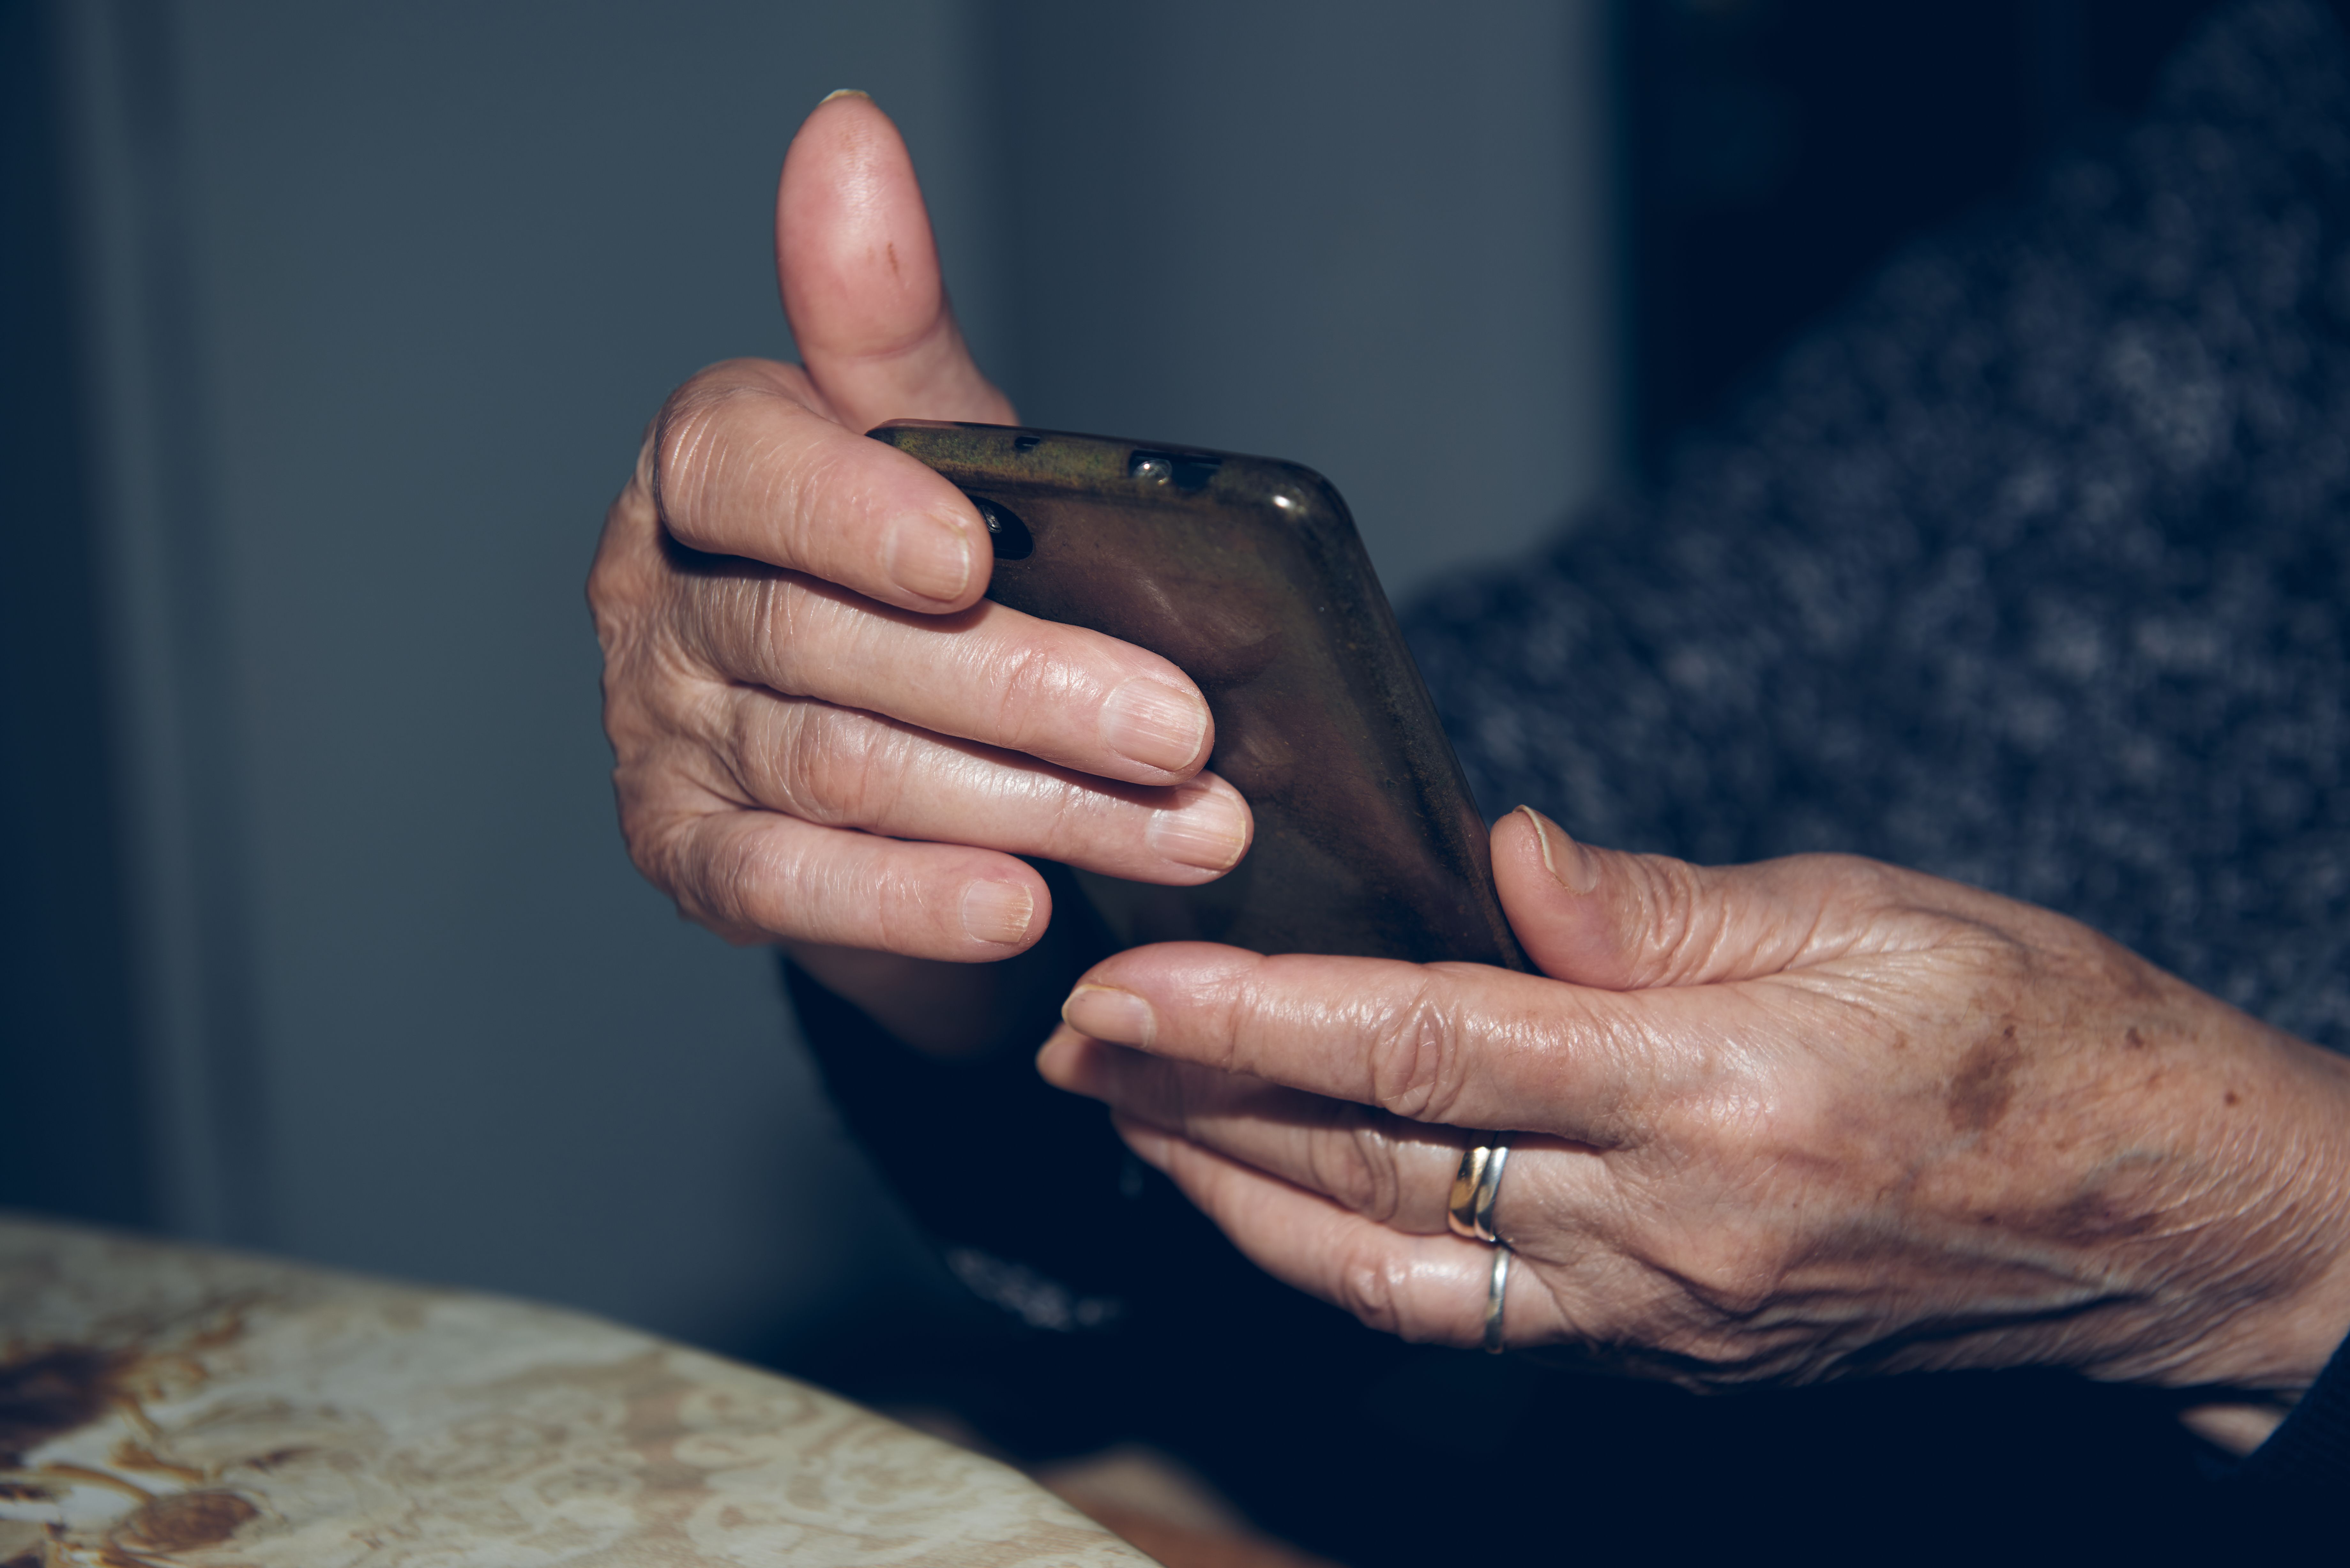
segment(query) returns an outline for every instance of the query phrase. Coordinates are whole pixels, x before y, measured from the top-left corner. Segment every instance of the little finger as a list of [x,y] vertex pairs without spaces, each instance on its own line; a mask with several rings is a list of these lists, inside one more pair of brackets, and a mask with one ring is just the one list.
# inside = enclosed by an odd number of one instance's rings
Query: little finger
[[[1451,1236],[1409,1235],[1389,1229],[1315,1195],[1141,1122],[1119,1118],[1117,1130],[1139,1157],[1165,1173],[1251,1261],[1285,1282],[1349,1312],[1370,1327],[1409,1340],[1472,1347],[1483,1342],[1495,1253],[1488,1245]],[[1512,1268],[1505,1281],[1502,1321],[1505,1345],[1539,1343],[1556,1338],[1556,1315],[1540,1284],[1524,1269]]]
[[665,833],[649,835],[638,856],[651,880],[672,892],[682,914],[737,941],[795,940],[962,962],[999,961],[1026,949],[1047,928],[1051,898],[1039,874],[1013,856],[956,845],[904,842],[760,811],[717,811],[682,819]]

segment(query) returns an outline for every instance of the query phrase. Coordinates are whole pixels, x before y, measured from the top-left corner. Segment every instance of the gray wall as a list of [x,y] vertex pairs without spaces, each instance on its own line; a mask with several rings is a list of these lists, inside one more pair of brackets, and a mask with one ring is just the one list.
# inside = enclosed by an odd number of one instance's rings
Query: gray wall
[[1612,475],[1618,441],[1608,12],[1598,4],[1334,5],[1200,0],[1171,9],[1058,1],[1016,6],[1005,34],[1019,84],[1006,168],[1015,248],[1016,385],[1028,421],[1282,456],[1320,469],[1346,496],[1393,597],[1453,564],[1503,555],[1554,524]]
[[1607,477],[1616,445],[1600,13],[1538,4],[1125,7],[922,4],[110,4],[63,6],[115,679],[161,1216],[183,1233],[564,1300],[723,1347],[768,1345],[869,1291],[928,1288],[927,1264],[820,1102],[764,958],[683,926],[629,867],[614,829],[581,580],[603,509],[662,392],[701,363],[733,353],[787,354],[768,251],[774,172],[796,120],[832,87],[868,88],[908,131],[972,340],[1035,421],[1279,453],[1321,466],[1352,499],[1391,583],[1526,540]]

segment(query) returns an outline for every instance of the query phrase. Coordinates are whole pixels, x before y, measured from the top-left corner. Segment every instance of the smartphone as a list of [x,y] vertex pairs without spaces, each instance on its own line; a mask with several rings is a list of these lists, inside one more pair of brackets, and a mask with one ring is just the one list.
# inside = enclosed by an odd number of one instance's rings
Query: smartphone
[[1269,953],[1311,952],[1426,961],[1458,960],[1527,969],[1492,886],[1487,830],[1343,500],[1318,473],[1276,460],[1015,427],[900,420],[868,432],[938,471],[971,497],[991,531],[996,556],[988,598],[1037,618],[1089,628],[1159,654],[1185,671],[1204,693],[1215,722],[1210,766],[1246,798],[1255,819],[1251,852],[1222,879],[1193,888],[1168,888],[1077,872],[1077,879],[1118,943],[1202,939]]

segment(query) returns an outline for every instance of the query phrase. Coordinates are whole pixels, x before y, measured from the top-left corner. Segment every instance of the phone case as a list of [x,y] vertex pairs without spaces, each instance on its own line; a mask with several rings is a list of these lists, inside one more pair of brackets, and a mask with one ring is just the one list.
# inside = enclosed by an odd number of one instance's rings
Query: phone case
[[973,499],[993,535],[997,555],[989,598],[1026,614],[1095,629],[1162,655],[1188,673],[1207,697],[1216,728],[1210,765],[1250,802],[1256,829],[1249,856],[1218,882],[1178,890],[1077,873],[1115,937],[1127,944],[1195,938],[1270,953],[1316,952],[1426,961],[1458,960],[1527,968],[1493,890],[1486,830],[1346,506],[1331,485],[1309,469],[1279,461],[1014,427],[900,421],[869,432],[938,471]]

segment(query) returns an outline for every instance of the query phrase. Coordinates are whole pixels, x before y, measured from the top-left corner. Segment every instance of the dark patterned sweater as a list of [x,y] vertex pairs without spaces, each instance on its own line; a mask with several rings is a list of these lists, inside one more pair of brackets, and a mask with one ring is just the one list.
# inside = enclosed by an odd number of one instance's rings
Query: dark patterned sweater
[[2054,163],[2016,205],[1914,246],[1772,369],[1721,430],[1685,444],[1655,499],[1606,507],[1535,561],[1451,583],[1409,619],[1414,646],[1487,814],[1532,801],[1593,842],[1727,863],[1818,848],[1856,852],[1935,872],[2071,913],[2202,987],[2312,1041],[2350,1046],[2350,44],[2324,5],[2277,0],[2227,11],[2167,71],[2153,114],[2125,135]]
[[[2310,1041],[2350,1049],[2350,36],[2321,0],[2254,0],[2220,10],[2172,62],[2147,117],[2052,162],[2012,202],[1913,245],[1780,359],[1715,430],[1688,441],[1652,492],[1601,506],[1534,559],[1444,584],[1405,618],[1415,649],[1487,815],[1531,801],[1592,842],[1721,862],[1830,848],[1918,867],[2071,913],[2204,988]],[[1996,1542],[2024,1518],[2065,1517],[2108,1548],[2141,1529],[2171,1546],[2239,1487],[2203,1487],[2158,1398],[2023,1373],[1696,1402],[1671,1391],[1561,1382],[1386,1344],[1255,1276],[1155,1177],[1139,1180],[1092,1107],[1043,1091],[1024,1061],[941,1068],[896,1048],[835,998],[795,978],[795,995],[844,1112],[973,1287],[1035,1324],[1040,1344],[993,1352],[1018,1374],[992,1408],[999,1441],[1037,1451],[1139,1432],[1182,1450],[1283,1529],[1353,1562],[1419,1561],[1448,1549],[1637,1548],[1658,1542],[1652,1508],[1690,1500],[1672,1522],[1685,1544],[1744,1542],[1773,1510],[1927,1512]],[[2350,1365],[2343,1361],[2244,1473],[2350,1490]],[[1480,1477],[1474,1541],[1444,1468]]]

